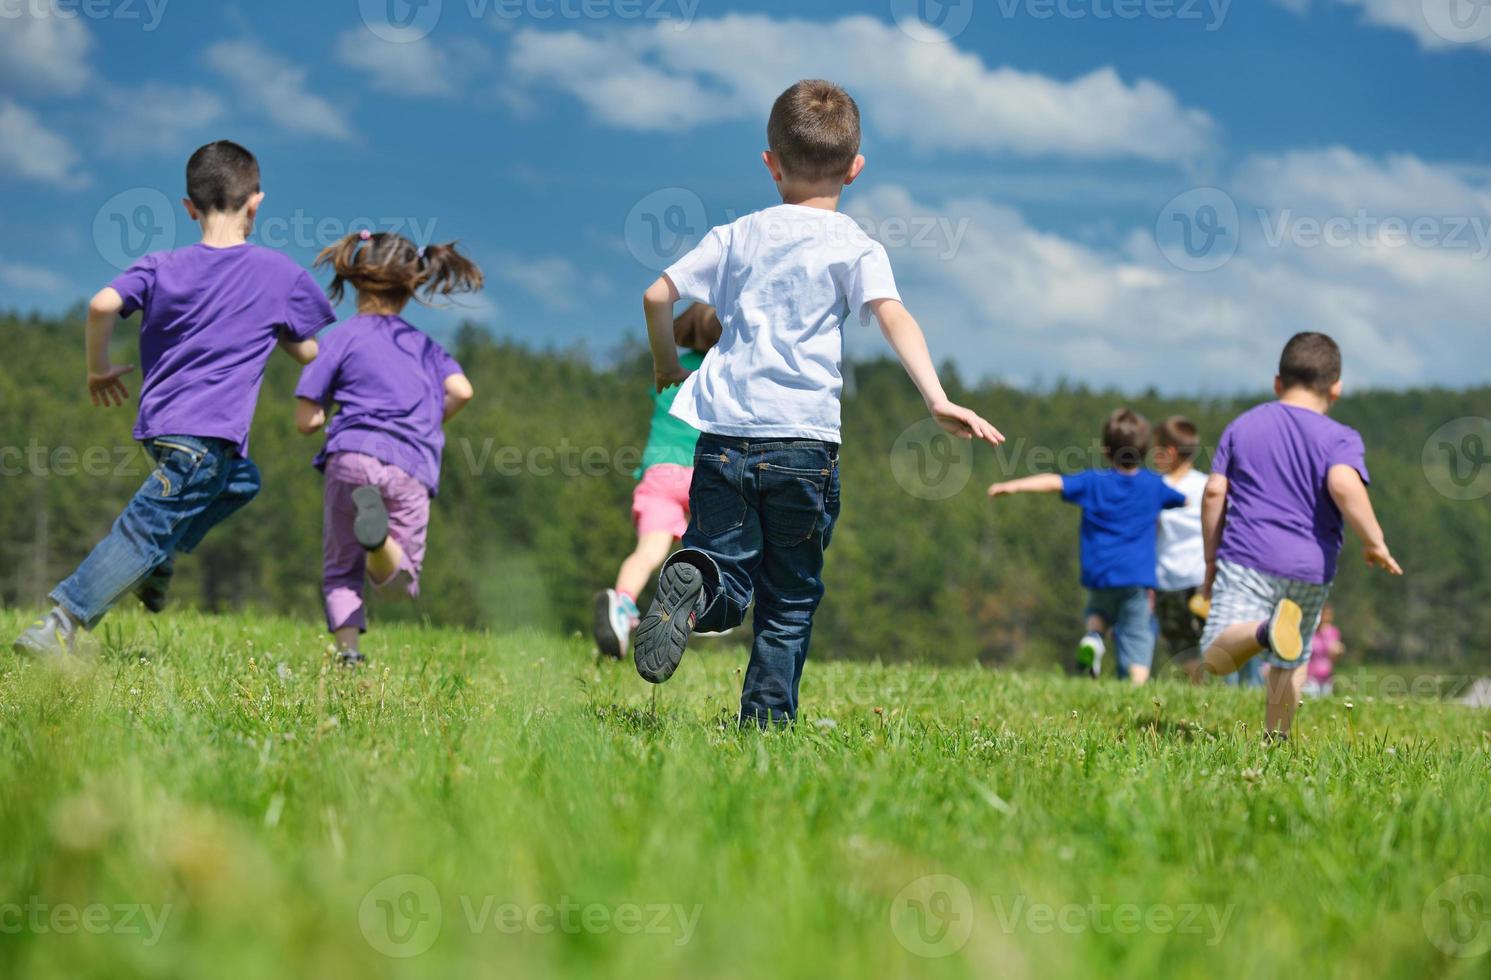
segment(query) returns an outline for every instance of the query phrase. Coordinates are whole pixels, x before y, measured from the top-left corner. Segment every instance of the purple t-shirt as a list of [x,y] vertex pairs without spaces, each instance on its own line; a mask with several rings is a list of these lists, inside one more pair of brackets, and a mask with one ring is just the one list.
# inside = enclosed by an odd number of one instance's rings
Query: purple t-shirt
[[314,279],[292,260],[275,251],[247,243],[225,249],[199,245],[144,256],[111,284],[124,300],[121,316],[143,311],[139,340],[143,375],[135,434],[137,441],[176,434],[219,439],[235,444],[240,455],[247,455],[249,431],[268,360],[282,336],[305,341],[335,320],[334,312]]
[[359,452],[406,471],[433,493],[437,492],[444,441],[443,424],[445,404],[444,381],[463,372],[460,366],[437,342],[398,316],[357,315],[331,331],[323,341],[318,358],[305,368],[296,390],[297,397],[325,405],[336,404],[340,408],[328,426],[328,438],[314,465],[323,469],[330,453]]
[[1227,509],[1218,558],[1272,575],[1308,583],[1327,584],[1334,579],[1343,539],[1343,518],[1328,490],[1328,472],[1336,465],[1350,466],[1370,483],[1362,438],[1355,430],[1309,409],[1271,401],[1244,413],[1225,430],[1214,455],[1213,472],[1229,479]]

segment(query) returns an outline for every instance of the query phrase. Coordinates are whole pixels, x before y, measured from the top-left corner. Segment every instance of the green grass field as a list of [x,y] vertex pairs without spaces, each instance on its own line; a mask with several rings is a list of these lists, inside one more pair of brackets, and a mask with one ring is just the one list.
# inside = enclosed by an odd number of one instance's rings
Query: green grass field
[[[1163,683],[1140,691],[1043,675],[817,662],[807,668],[802,724],[793,733],[739,733],[731,723],[745,651],[724,644],[689,656],[674,682],[652,694],[627,665],[596,664],[582,639],[393,629],[370,640],[374,668],[352,675],[329,666],[318,625],[270,619],[122,615],[109,619],[97,661],[64,672],[5,656],[0,691],[0,977],[264,977],[1230,976],[1487,977],[1491,968],[1491,768],[1491,715],[1435,701],[1358,694],[1306,705],[1291,746],[1260,745],[1261,693]],[[23,617],[3,612],[0,633],[14,635]]]

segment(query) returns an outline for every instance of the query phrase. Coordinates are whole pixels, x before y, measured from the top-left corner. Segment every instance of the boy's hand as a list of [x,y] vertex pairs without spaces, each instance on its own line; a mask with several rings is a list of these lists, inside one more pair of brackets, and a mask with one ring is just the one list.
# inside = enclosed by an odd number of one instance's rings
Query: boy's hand
[[1404,573],[1402,568],[1390,552],[1385,542],[1365,545],[1364,550],[1364,558],[1369,565],[1386,571],[1395,576],[1402,576]]
[[93,406],[103,407],[121,406],[129,399],[130,393],[120,379],[136,370],[134,364],[124,366],[111,366],[100,372],[90,372],[87,381]]
[[691,372],[679,366],[675,368],[655,367],[655,381],[656,391],[660,393],[670,388],[684,383],[690,376]]
[[988,489],[987,494],[990,499],[1017,494],[1018,490],[1013,486],[1012,481],[992,484]]
[[946,400],[928,405],[932,415],[944,430],[957,437],[965,439],[977,439],[998,448],[1006,438],[990,423],[971,410]]

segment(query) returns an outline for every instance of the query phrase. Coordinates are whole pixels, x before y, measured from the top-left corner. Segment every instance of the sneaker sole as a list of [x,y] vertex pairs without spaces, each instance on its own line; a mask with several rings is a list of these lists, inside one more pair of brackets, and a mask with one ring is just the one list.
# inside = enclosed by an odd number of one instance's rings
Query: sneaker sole
[[1299,660],[1303,653],[1303,638],[1300,630],[1303,614],[1302,608],[1293,600],[1283,599],[1279,603],[1270,622],[1269,633],[1270,644],[1273,651],[1279,658],[1287,662],[1293,662]]
[[352,499],[358,511],[354,523],[354,535],[359,545],[369,551],[374,551],[382,547],[387,539],[389,531],[389,516],[380,491],[374,486],[363,486],[353,490]]
[[618,660],[622,659],[621,639],[615,631],[611,616],[611,600],[609,592],[603,591],[596,595],[594,607],[594,637],[601,653],[608,658]]
[[656,597],[650,609],[639,625],[634,645],[636,667],[640,676],[649,683],[660,684],[671,678],[680,663],[693,630],[698,599],[703,589],[703,576],[698,568],[682,561],[667,567],[661,576]]

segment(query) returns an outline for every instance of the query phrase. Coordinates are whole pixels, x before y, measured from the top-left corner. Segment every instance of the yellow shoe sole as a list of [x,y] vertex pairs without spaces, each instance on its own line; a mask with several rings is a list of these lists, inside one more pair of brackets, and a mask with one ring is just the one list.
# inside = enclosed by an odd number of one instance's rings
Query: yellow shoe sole
[[1303,611],[1297,603],[1289,599],[1283,599],[1279,603],[1271,620],[1269,630],[1269,637],[1273,653],[1286,662],[1293,662],[1299,660],[1303,653],[1303,640],[1301,629]]

